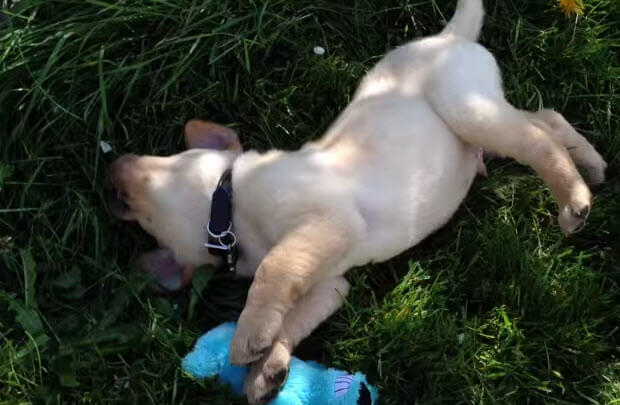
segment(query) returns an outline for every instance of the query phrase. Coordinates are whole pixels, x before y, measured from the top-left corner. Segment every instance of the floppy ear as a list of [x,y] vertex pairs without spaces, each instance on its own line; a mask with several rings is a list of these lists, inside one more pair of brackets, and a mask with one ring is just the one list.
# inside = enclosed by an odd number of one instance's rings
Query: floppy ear
[[199,148],[205,149],[230,150],[241,152],[242,148],[236,132],[229,128],[209,121],[205,121],[197,119],[193,119],[186,123],[184,130],[186,144],[188,149]]

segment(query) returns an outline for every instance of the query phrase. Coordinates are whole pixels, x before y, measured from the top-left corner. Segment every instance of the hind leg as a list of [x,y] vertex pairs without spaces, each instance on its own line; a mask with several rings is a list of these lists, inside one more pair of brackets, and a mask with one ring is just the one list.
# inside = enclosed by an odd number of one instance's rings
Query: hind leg
[[591,144],[569,124],[562,115],[550,109],[546,109],[536,112],[528,113],[531,120],[537,125],[545,129],[555,142],[564,146],[577,166],[581,167],[587,172],[587,176],[590,184],[599,184],[603,182],[605,178],[605,171],[607,164],[601,156]]
[[579,231],[584,225],[590,210],[592,197],[589,189],[581,177],[566,149],[554,141],[548,132],[533,123],[524,112],[516,109],[504,100],[498,100],[475,97],[468,97],[454,110],[455,114],[442,116],[456,133],[466,142],[484,147],[484,149],[514,158],[522,163],[530,165],[550,188],[558,203],[560,211],[558,218],[560,226],[566,235]]
[[456,43],[439,54],[434,64],[433,75],[429,78],[424,94],[434,110],[461,139],[468,143],[481,147],[485,150],[508,156],[531,166],[551,189],[559,205],[559,224],[566,235],[579,231],[583,226],[590,210],[592,197],[590,191],[575,166],[565,147],[555,142],[547,125],[536,125],[527,112],[516,109],[504,99],[498,67],[492,55],[480,45],[471,43]]

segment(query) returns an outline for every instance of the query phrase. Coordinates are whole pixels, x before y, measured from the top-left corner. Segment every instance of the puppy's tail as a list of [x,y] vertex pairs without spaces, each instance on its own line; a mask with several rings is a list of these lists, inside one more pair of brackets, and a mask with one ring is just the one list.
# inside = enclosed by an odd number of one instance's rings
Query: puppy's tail
[[484,14],[484,10],[482,0],[458,0],[456,10],[454,15],[440,35],[452,35],[466,38],[472,41],[477,41],[482,25]]

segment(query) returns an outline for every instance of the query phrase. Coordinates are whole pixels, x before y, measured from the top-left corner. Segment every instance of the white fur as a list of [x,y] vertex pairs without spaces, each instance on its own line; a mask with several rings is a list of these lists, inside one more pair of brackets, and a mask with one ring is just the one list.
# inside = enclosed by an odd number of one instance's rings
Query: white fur
[[[292,153],[273,152],[262,155],[253,152],[245,153],[236,160],[233,169],[233,182],[235,189],[235,226],[243,247],[247,238],[263,240],[262,255],[257,253],[256,259],[260,260],[285,232],[314,215],[318,211],[326,211],[345,226],[356,242],[351,249],[333,269],[324,269],[329,276],[340,275],[352,267],[375,261],[384,261],[412,246],[442,225],[449,219],[465,196],[476,173],[476,149],[462,144],[423,99],[389,94],[354,100],[321,140]],[[253,272],[259,265],[256,261],[248,269]]]

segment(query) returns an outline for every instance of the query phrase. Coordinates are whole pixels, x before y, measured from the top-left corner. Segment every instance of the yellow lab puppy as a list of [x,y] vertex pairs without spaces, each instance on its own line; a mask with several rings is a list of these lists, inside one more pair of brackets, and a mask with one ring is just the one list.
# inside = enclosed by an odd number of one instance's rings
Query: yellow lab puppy
[[298,151],[243,152],[236,133],[226,127],[198,120],[190,121],[184,130],[189,151],[168,157],[123,156],[111,167],[111,180],[115,189],[112,207],[122,219],[135,220],[159,241],[164,250],[152,253],[144,260],[162,269],[157,275],[161,283],[175,289],[190,280],[193,267],[201,264],[218,264],[222,259],[209,253],[204,245],[207,240],[205,227],[214,189],[225,170],[232,169],[233,223],[240,254],[237,270],[240,276],[254,277],[231,349],[231,362],[238,364],[253,363],[244,388],[251,404],[270,400],[286,377],[291,350],[340,306],[350,287],[342,275],[354,266],[383,261],[411,247],[448,221],[464,198],[479,167],[478,148],[514,158],[531,166],[551,189],[559,205],[559,225],[567,235],[582,229],[591,206],[591,192],[574,165],[583,166],[593,184],[603,181],[606,164],[599,154],[561,115],[550,110],[527,112],[514,108],[504,98],[498,67],[492,55],[476,42],[484,13],[481,0],[459,0],[455,16],[440,34],[406,44],[385,56],[364,78],[351,103],[320,140],[307,144]]

